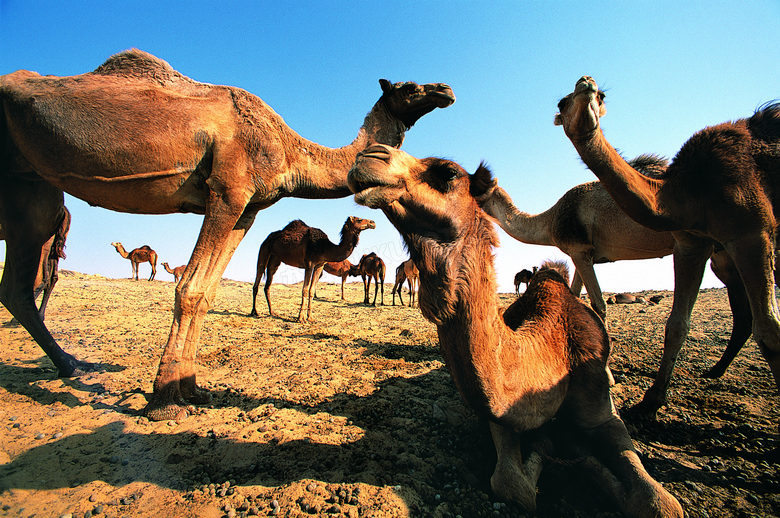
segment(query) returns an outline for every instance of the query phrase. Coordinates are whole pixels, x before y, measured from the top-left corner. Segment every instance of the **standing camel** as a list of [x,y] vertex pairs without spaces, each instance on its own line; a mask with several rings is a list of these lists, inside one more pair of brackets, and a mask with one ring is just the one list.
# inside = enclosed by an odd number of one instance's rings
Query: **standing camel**
[[[58,280],[58,273],[59,259],[66,257],[64,251],[66,238],[70,228],[71,214],[67,208],[63,207],[62,219],[55,232],[42,246],[36,275],[33,286],[33,305],[39,294],[44,293],[38,310],[41,320],[45,320],[45,311],[52,292]],[[5,233],[0,225],[0,240],[5,240]]]
[[402,298],[403,283],[407,282],[409,286],[409,307],[413,307],[415,300],[415,295],[417,290],[417,286],[419,282],[419,272],[413,260],[411,258],[399,265],[396,270],[396,276],[392,294],[393,292],[393,300],[392,305],[395,305],[395,294],[398,293],[399,298],[401,305],[404,305]]
[[156,252],[147,245],[142,246],[134,249],[128,253],[120,242],[112,242],[111,246],[115,247],[117,251],[122,257],[131,261],[132,269],[132,274],[131,279],[138,281],[138,268],[140,263],[149,262],[151,266],[151,273],[149,281],[153,280],[156,274],[156,268],[157,256]]
[[257,212],[288,196],[313,199],[347,197],[346,175],[357,153],[368,145],[377,142],[400,147],[406,131],[428,112],[451,105],[456,99],[446,84],[391,83],[380,79],[382,96],[370,111],[353,142],[341,148],[326,148],[299,136],[261,99],[242,89],[196,82],[175,71],[168,63],[135,48],[113,56],[93,72],[70,77],[44,77],[29,71],[19,71],[0,77],[0,224],[6,229],[7,253],[5,274],[0,285],[0,300],[30,333],[64,378],[79,375],[97,368],[61,350],[25,294],[31,292],[41,248],[62,219],[64,191],[93,205],[121,212],[155,214],[190,212],[204,215],[200,234],[182,279],[176,288],[172,325],[144,415],[153,420],[185,419],[191,405],[211,402],[210,393],[198,387],[195,358],[203,320],[212,302],[220,279],[234,251],[253,222]]
[[364,284],[364,304],[369,304],[369,291],[372,278],[374,279],[375,287],[374,299],[372,305],[376,306],[377,292],[381,283],[381,305],[384,305],[384,282],[386,269],[384,261],[373,252],[369,254],[363,255],[357,266]]
[[186,265],[182,265],[171,269],[167,262],[161,262],[162,266],[164,267],[165,271],[174,276],[174,282],[178,283],[182,276],[186,268]]
[[514,278],[514,283],[516,291],[516,294],[519,294],[519,288],[520,284],[525,283],[527,289],[530,282],[531,278],[537,271],[537,266],[533,266],[533,271],[531,271],[524,269],[517,273]]
[[[568,191],[549,209],[539,214],[531,215],[517,209],[504,189],[497,187],[488,193],[483,208],[489,215],[493,216],[504,231],[512,237],[526,244],[555,246],[571,258],[575,268],[572,291],[578,297],[584,284],[592,307],[602,318],[606,320],[606,305],[593,265],[621,260],[631,260],[663,257],[672,253],[674,240],[670,233],[653,231],[631,220],[615,203],[599,182],[590,182],[576,186]],[[667,161],[651,155],[641,155],[631,162],[645,174],[656,175],[665,169]]]
[[591,77],[585,76],[576,83],[575,90],[559,102],[555,123],[562,126],[584,162],[599,179],[618,205],[636,222],[654,230],[671,232],[675,240],[674,254],[675,278],[673,307],[666,325],[663,357],[655,380],[638,406],[639,410],[654,413],[665,404],[675,362],[688,333],[691,313],[698,293],[707,259],[711,256],[716,243],[721,244],[742,280],[752,314],[752,334],[772,371],[776,383],[780,388],[780,321],[774,289],[774,267],[776,216],[774,208],[780,201],[780,103],[764,106],[751,117],[706,128],[697,133],[685,143],[664,174],[658,179],[647,178],[630,166],[603,136],[599,119],[605,115],[604,95]]
[[480,209],[478,197],[495,184],[490,171],[482,165],[473,176],[453,162],[436,158],[417,159],[400,150],[376,144],[360,153],[348,177],[357,203],[382,210],[401,235],[420,272],[419,306],[424,316],[437,326],[440,348],[453,381],[468,405],[480,416],[488,420],[497,452],[497,463],[490,485],[499,498],[514,501],[530,510],[535,510],[536,484],[546,456],[552,454],[550,429],[566,430],[570,439],[554,446],[565,449],[575,444],[588,460],[584,464],[593,471],[591,476],[626,514],[635,517],[683,517],[679,502],[646,472],[610,396],[608,371],[609,337],[599,316],[570,292],[565,264],[542,268],[532,279],[527,291],[502,313],[498,309],[492,249],[499,244],[491,219]]
[[[270,290],[274,274],[282,262],[305,270],[301,299],[301,303],[297,320],[302,323],[311,320],[311,300],[326,262],[336,262],[346,259],[352,252],[358,243],[359,235],[363,230],[376,228],[374,221],[349,216],[341,229],[341,241],[337,244],[332,243],[322,230],[307,226],[302,220],[294,220],[282,229],[271,233],[261,245],[258,255],[256,278],[253,287],[251,316],[257,317],[256,298],[260,282],[265,274],[266,280],[264,291],[270,316],[278,316],[271,307]],[[302,315],[305,304],[307,308],[306,316]]]
[[[344,293],[344,285],[348,276],[359,276],[360,274],[356,266],[351,263],[348,259],[338,262],[326,262],[322,270],[341,279],[341,300],[345,300]],[[314,296],[316,297],[316,292]]]

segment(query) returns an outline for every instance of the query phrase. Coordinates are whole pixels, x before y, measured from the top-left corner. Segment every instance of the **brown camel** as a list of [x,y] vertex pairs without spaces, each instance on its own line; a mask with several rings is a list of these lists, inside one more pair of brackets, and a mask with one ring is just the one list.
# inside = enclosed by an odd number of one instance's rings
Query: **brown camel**
[[156,274],[156,268],[157,256],[156,252],[147,245],[142,246],[134,249],[128,253],[120,242],[112,242],[111,246],[115,247],[117,251],[122,257],[131,261],[132,269],[132,274],[131,279],[138,281],[138,268],[140,263],[149,262],[151,266],[151,273],[149,281],[153,280]]
[[392,305],[395,305],[395,294],[398,294],[401,305],[404,305],[402,298],[402,291],[404,282],[407,282],[409,287],[409,307],[413,307],[417,290],[417,286],[419,282],[419,270],[411,258],[399,265],[396,270],[396,277],[393,289],[393,300]]
[[686,142],[663,175],[657,179],[647,178],[632,168],[606,140],[601,130],[600,119],[606,112],[603,95],[592,78],[583,76],[576,84],[575,91],[560,101],[556,123],[562,126],[584,162],[599,179],[618,205],[636,222],[655,230],[672,232],[675,239],[674,257],[675,271],[674,303],[666,327],[663,357],[655,381],[645,395],[639,409],[653,414],[665,403],[675,362],[688,333],[691,313],[698,293],[707,259],[711,256],[716,243],[722,245],[743,282],[752,315],[752,334],[773,373],[776,383],[780,388],[780,320],[774,290],[775,219],[774,208],[780,199],[780,103],[768,105],[758,110],[752,117],[705,128]]
[[[66,257],[64,251],[66,238],[70,228],[71,214],[67,208],[63,207],[64,211],[62,220],[53,235],[43,244],[33,288],[33,302],[43,292],[43,296],[38,310],[41,320],[45,320],[45,311],[52,292],[58,280],[58,273],[59,259]],[[0,225],[0,240],[5,240],[5,235]],[[14,317],[12,321],[19,321]]]
[[489,420],[498,461],[490,485],[498,497],[514,501],[533,511],[535,507],[536,484],[545,456],[553,454],[550,446],[559,432],[570,436],[554,445],[564,449],[576,443],[582,467],[591,468],[592,477],[627,515],[641,517],[683,517],[681,504],[645,471],[610,396],[607,366],[610,339],[598,314],[571,294],[563,262],[550,269],[547,264],[532,278],[527,292],[502,313],[498,310],[492,250],[499,243],[491,220],[479,206],[478,197],[495,184],[490,171],[482,165],[473,176],[453,162],[436,158],[417,159],[398,149],[375,145],[360,153],[348,177],[357,203],[381,209],[399,231],[420,273],[419,306],[424,316],[437,326],[440,348],[453,381],[468,405],[480,416]]
[[[345,300],[344,293],[344,285],[348,276],[359,276],[360,274],[355,264],[354,266],[349,260],[346,259],[339,262],[326,262],[323,268],[324,271],[330,274],[341,278],[341,300]],[[317,297],[315,292],[315,298]]]
[[369,254],[363,255],[357,267],[364,284],[364,304],[369,304],[369,291],[372,278],[374,279],[375,287],[374,299],[372,305],[376,306],[377,292],[381,284],[381,305],[384,305],[384,282],[386,269],[384,261],[373,252]]
[[[526,244],[555,246],[571,258],[576,268],[571,290],[578,297],[584,284],[592,307],[602,318],[606,319],[606,304],[594,270],[595,264],[624,260],[631,260],[663,257],[672,253],[674,240],[670,233],[653,231],[631,220],[615,203],[599,182],[591,182],[576,186],[568,191],[549,209],[539,214],[531,215],[517,209],[506,191],[499,187],[490,192],[483,205],[484,210],[496,220],[503,230],[512,237]],[[641,155],[630,162],[645,174],[656,175],[665,169],[667,162],[663,159],[650,155]]]
[[182,276],[186,268],[186,265],[182,265],[171,269],[167,262],[161,262],[162,266],[164,267],[165,271],[174,276],[174,282],[178,283]]
[[537,267],[535,265],[532,271],[524,269],[517,273],[514,278],[514,283],[516,291],[516,294],[519,294],[519,288],[520,284],[525,283],[527,288],[531,278],[537,271]]
[[[337,262],[343,260],[351,254],[358,242],[360,231],[377,227],[373,221],[350,216],[345,222],[341,231],[341,241],[337,244],[332,243],[322,230],[307,226],[302,220],[294,220],[282,229],[271,233],[261,245],[258,255],[256,278],[253,287],[251,316],[257,317],[256,298],[260,282],[265,274],[266,280],[264,291],[270,316],[278,316],[271,307],[270,290],[274,274],[282,262],[305,270],[299,314],[297,320],[301,322],[311,321],[311,299],[326,262]],[[304,306],[308,307],[305,315],[303,315]]]
[[31,293],[39,251],[62,218],[63,190],[93,205],[117,211],[152,214],[188,212],[206,215],[194,251],[176,291],[172,325],[154,383],[154,393],[144,412],[151,420],[184,419],[190,404],[208,403],[212,396],[197,386],[195,358],[202,325],[223,272],[258,211],[286,197],[335,198],[350,195],[345,177],[358,151],[375,142],[400,146],[408,129],[424,114],[451,105],[456,99],[446,84],[391,83],[381,79],[382,96],[367,116],[354,141],[341,149],[326,148],[299,136],[261,99],[240,88],[199,83],[175,71],[168,63],[135,48],[113,56],[93,72],[71,77],[44,77],[26,70],[0,76],[0,173],[0,223],[8,234],[6,269],[0,288],[0,300],[31,334],[65,378],[96,369],[62,350],[23,294]]

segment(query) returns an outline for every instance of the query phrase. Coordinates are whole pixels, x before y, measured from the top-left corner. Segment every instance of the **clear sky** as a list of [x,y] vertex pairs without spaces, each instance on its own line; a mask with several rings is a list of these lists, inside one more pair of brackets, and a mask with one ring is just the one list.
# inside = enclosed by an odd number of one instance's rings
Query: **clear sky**
[[[627,157],[653,152],[670,158],[693,133],[707,126],[747,116],[763,103],[780,97],[780,4],[777,0],[709,1],[532,1],[322,2],[135,1],[87,0],[83,2],[0,0],[0,75],[22,68],[48,75],[75,75],[93,70],[114,53],[134,47],[156,54],[182,73],[198,81],[242,87],[264,99],[299,135],[332,148],[348,144],[356,135],[364,117],[382,93],[377,80],[449,83],[458,98],[454,106],[425,115],[407,134],[403,149],[416,157],[437,156],[454,159],[472,173],[484,159],[520,209],[532,214],[546,210],[569,188],[596,178],[586,169],[561,128],[552,125],[558,99],[570,92],[581,75],[592,75],[607,92],[608,113],[601,123],[609,141]],[[148,243],[172,267],[188,262],[203,217],[195,215],[150,216],[113,213],[65,196],[74,217],[62,268],[111,277],[130,277],[130,265],[109,244],[120,240],[128,250]],[[397,265],[407,257],[398,234],[381,212],[360,207],[350,197],[336,200],[283,200],[260,213],[225,272],[227,278],[253,282],[258,248],[267,235],[297,218],[325,231],[334,241],[349,214],[376,220],[377,229],[364,232],[351,258],[355,263],[363,253],[374,250],[386,261],[391,278]],[[673,288],[672,258],[599,265],[595,268],[604,292]],[[501,247],[495,252],[500,291],[513,291],[513,274],[549,258],[568,258],[556,248],[524,245],[500,231]],[[275,282],[302,281],[302,270],[282,266]],[[722,286],[708,268],[703,287]],[[159,267],[158,279],[174,279]],[[148,265],[141,265],[141,275],[148,274]]]

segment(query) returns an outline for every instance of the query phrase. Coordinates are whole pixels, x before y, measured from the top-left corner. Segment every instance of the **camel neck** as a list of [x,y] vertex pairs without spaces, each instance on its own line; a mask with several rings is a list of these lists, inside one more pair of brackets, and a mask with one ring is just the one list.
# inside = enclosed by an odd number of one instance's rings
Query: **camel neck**
[[542,213],[533,215],[520,211],[513,203],[512,199],[504,189],[496,187],[489,198],[483,204],[484,211],[492,216],[503,230],[512,237],[524,243],[540,245],[555,245],[550,232],[554,216],[552,208]]

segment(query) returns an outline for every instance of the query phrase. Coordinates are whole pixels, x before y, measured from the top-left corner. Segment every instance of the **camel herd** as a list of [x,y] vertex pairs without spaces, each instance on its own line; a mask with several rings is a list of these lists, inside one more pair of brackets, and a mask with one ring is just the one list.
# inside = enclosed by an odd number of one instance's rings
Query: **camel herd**
[[[173,269],[162,263],[177,281],[171,330],[144,414],[152,420],[185,419],[193,407],[212,399],[197,383],[196,353],[203,320],[231,256],[259,212],[285,197],[324,199],[353,195],[356,203],[382,211],[402,237],[411,258],[397,267],[392,304],[405,281],[422,314],[437,327],[441,352],[454,383],[473,412],[489,422],[498,458],[490,484],[496,495],[534,510],[537,478],[549,458],[562,449],[576,451],[598,485],[625,515],[641,517],[683,517],[681,504],[645,471],[610,395],[609,336],[603,320],[607,310],[593,267],[597,263],[674,255],[674,301],[665,331],[663,356],[656,380],[637,409],[653,415],[665,403],[674,365],[690,328],[690,318],[707,260],[728,289],[734,320],[732,337],[721,361],[706,375],[720,375],[752,333],[780,388],[780,317],[774,291],[776,200],[780,187],[780,103],[765,105],[748,118],[706,128],[687,140],[671,163],[647,154],[628,163],[603,136],[604,95],[587,75],[559,103],[555,120],[599,181],[574,187],[546,212],[531,216],[518,209],[484,164],[472,175],[452,160],[415,158],[399,149],[407,131],[423,116],[456,100],[447,84],[379,81],[382,94],[365,118],[354,141],[341,148],[325,148],[298,135],[262,100],[243,89],[195,82],[153,55],[134,49],[112,56],[93,72],[71,77],[42,76],[23,70],[0,77],[0,234],[7,248],[0,300],[47,354],[62,377],[74,377],[99,369],[62,350],[43,322],[45,305],[54,283],[70,220],[63,203],[63,191],[107,209],[140,214],[191,212],[205,215],[189,264]],[[363,277],[365,305],[374,280],[373,304],[384,304],[385,262],[375,254],[365,254],[356,266],[348,261],[362,231],[377,227],[372,220],[350,217],[344,224],[338,244],[298,219],[268,236],[259,249],[251,315],[258,316],[255,299],[263,276],[269,315],[274,315],[268,289],[281,262],[305,269],[298,321],[309,322],[317,282],[323,270],[342,279],[342,287],[349,275]],[[492,247],[498,244],[496,225],[521,242],[556,246],[570,257],[576,268],[571,282],[566,264],[548,263],[519,272],[514,284],[527,289],[507,309],[498,309]],[[120,243],[112,243],[138,276],[138,264],[149,262],[155,277],[157,255],[149,246],[126,252]],[[584,285],[592,307],[578,299]],[[34,303],[40,291],[45,293],[40,309]]]

